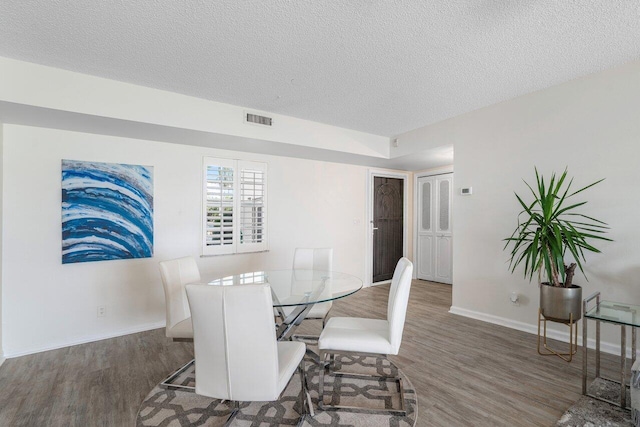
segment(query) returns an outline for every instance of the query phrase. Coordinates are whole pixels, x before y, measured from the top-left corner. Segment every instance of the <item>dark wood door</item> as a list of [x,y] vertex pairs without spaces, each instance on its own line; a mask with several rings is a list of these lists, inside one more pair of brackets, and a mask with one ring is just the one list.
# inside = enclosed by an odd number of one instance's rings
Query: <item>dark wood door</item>
[[391,279],[397,262],[403,255],[403,215],[404,181],[398,178],[374,177],[373,236],[373,283]]

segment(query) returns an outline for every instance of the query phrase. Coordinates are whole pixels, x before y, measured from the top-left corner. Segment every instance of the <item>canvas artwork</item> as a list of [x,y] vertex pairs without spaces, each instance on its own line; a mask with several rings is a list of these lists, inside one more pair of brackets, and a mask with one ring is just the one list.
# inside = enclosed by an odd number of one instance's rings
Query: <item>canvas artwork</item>
[[153,255],[153,167],[149,166],[104,163],[69,160],[62,160],[62,264],[72,263],[150,257]]

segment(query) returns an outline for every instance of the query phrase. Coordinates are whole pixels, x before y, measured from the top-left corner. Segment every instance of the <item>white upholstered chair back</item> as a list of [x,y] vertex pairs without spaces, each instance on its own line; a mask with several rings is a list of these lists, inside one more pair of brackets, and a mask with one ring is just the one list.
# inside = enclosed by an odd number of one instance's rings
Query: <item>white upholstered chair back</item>
[[216,286],[191,284],[187,286],[187,293],[191,310],[194,334],[194,342],[196,366],[196,393],[214,398],[236,401],[270,401],[278,399],[280,391],[278,387],[279,372],[277,344],[273,318],[271,289],[268,285]]
[[332,271],[332,264],[333,248],[296,248],[294,255],[293,269],[315,270]]
[[178,323],[190,317],[191,316],[188,302],[185,291],[185,284],[190,283],[199,282],[201,279],[198,267],[195,261],[192,257],[185,257],[177,259],[159,262],[165,296],[166,308],[166,320],[168,329],[172,328]]
[[409,296],[412,278],[413,264],[406,257],[402,257],[398,262],[395,268],[389,293],[387,319],[389,323],[391,345],[396,355],[399,350],[402,338]]

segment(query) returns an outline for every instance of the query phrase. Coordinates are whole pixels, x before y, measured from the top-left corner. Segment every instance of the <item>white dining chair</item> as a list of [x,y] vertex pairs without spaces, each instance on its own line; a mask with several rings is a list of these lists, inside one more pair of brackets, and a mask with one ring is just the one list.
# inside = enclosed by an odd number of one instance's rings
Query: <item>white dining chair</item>
[[301,422],[305,419],[307,412],[307,390],[305,376],[304,356],[306,347],[304,343],[293,341],[277,341],[273,322],[271,289],[268,284],[233,286],[211,286],[199,284],[191,284],[186,287],[193,323],[196,367],[195,376],[195,392],[200,395],[232,401],[232,411],[225,425],[229,424],[239,412],[239,402],[273,401],[278,399],[298,368],[302,385],[300,397]]
[[[293,267],[295,275],[295,270],[317,270],[331,272],[332,270],[333,248],[296,248],[294,254]],[[304,318],[322,320],[322,326],[324,327],[328,314],[332,307],[332,301],[315,304],[306,314]],[[282,310],[286,316],[290,315],[296,307],[282,307]],[[297,336],[297,338],[314,339],[318,339],[318,336]],[[330,288],[325,291],[330,293]]]
[[[331,363],[327,363],[327,356],[333,361],[336,354],[347,355],[366,355],[387,357],[387,355],[397,355],[401,344],[412,278],[413,264],[407,258],[403,257],[398,262],[394,271],[388,299],[387,319],[377,319],[346,317],[334,317],[329,320],[320,336],[318,344],[321,364],[319,384],[319,399],[318,406],[322,409],[355,409],[351,407],[324,405],[324,383],[325,375],[348,376],[350,374],[339,372],[331,372]],[[387,377],[376,375],[365,375],[370,378],[397,382],[401,405],[400,409],[387,409],[381,410],[362,408],[371,412],[391,412],[406,415],[403,395],[404,391],[401,378],[397,377]]]
[[176,341],[193,341],[193,334],[190,310],[185,291],[185,284],[190,283],[199,282],[201,279],[198,267],[195,261],[192,257],[185,257],[177,259],[159,262],[159,264],[165,297],[166,311],[166,336]]
[[[197,264],[191,256],[159,262],[159,265],[165,297],[166,315],[166,321],[165,334],[175,342],[193,342],[193,333],[191,315],[185,289],[187,283],[199,282],[201,278]],[[160,386],[176,389],[193,390],[193,387],[173,384],[174,380],[194,363],[193,359],[170,375],[162,382]]]

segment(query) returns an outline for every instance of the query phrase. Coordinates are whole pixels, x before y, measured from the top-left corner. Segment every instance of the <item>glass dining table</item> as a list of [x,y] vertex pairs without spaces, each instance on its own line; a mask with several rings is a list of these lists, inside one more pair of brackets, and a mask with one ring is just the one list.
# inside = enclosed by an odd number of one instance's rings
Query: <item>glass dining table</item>
[[362,280],[352,275],[330,271],[291,269],[285,270],[257,271],[210,279],[205,277],[205,284],[215,286],[230,286],[268,283],[271,288],[274,309],[278,312],[281,322],[277,324],[277,330],[276,335],[278,340],[286,340],[290,338],[314,305],[318,303],[328,302],[346,297],[355,293],[363,287]]

